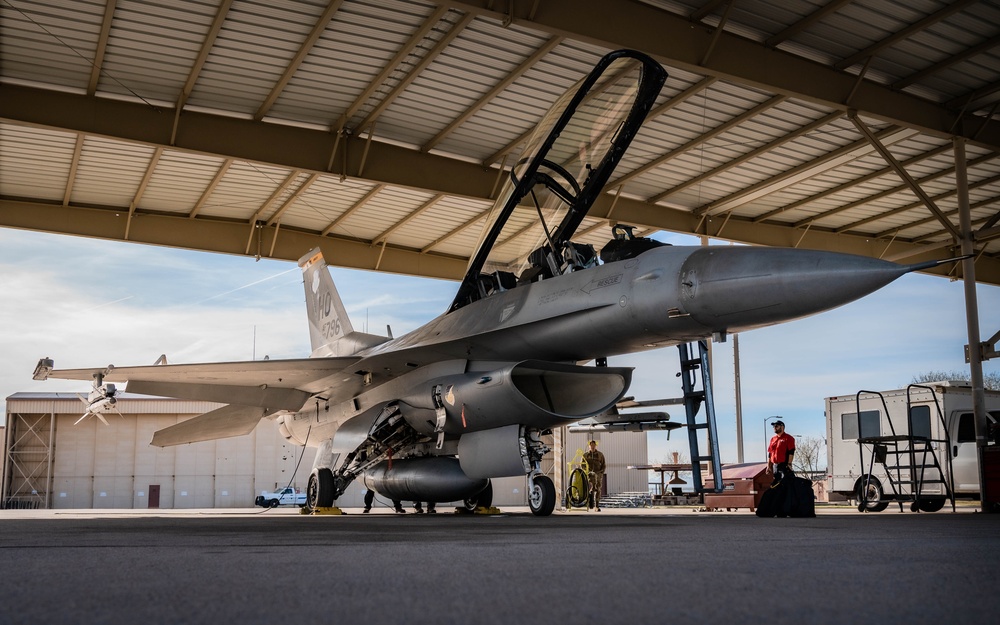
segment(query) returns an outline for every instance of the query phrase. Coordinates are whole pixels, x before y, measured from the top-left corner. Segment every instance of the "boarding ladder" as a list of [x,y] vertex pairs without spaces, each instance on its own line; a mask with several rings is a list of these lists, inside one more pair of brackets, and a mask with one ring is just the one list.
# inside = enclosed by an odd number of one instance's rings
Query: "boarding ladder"
[[[708,356],[708,345],[706,340],[697,341],[698,355],[694,356],[693,343],[679,344],[682,390],[688,429],[693,484],[697,493],[705,492],[704,482],[701,471],[701,462],[706,461],[711,462],[712,476],[721,476],[721,468],[714,402]],[[699,447],[699,430],[706,430],[709,449],[707,454],[703,455]],[[724,486],[721,479],[716,479],[715,492],[722,492]],[[699,420],[699,411],[703,403],[705,408],[703,419]],[[695,389],[699,376],[701,381],[701,390]],[[700,369],[701,375],[695,375]]]
[[[884,397],[881,393],[873,391],[859,391],[856,395],[856,414],[861,415],[860,397],[862,393],[877,395],[881,402],[891,434],[886,436],[859,437],[858,442],[862,470],[866,466],[865,457],[866,450],[870,452],[865,479],[859,490],[859,511],[880,511],[890,502],[898,502],[901,512],[905,502],[911,502],[911,510],[931,512],[940,510],[946,500],[950,500],[953,513],[955,506],[950,436],[938,400],[931,387],[912,384],[907,387],[907,426],[905,434],[898,434]],[[931,391],[944,438],[930,436],[913,435],[912,398],[911,392],[915,387]],[[891,493],[887,493],[884,488],[878,502],[869,501],[863,494],[869,493],[876,461],[882,465]],[[935,444],[944,444],[948,467],[947,479],[935,451]],[[930,490],[940,490],[944,493],[929,493]],[[934,485],[940,485],[940,489],[934,489]]]

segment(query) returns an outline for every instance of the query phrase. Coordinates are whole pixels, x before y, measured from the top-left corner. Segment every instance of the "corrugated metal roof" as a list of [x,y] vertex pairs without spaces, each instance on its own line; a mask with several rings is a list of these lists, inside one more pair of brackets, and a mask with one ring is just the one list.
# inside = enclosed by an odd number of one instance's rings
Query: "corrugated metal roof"
[[[105,1],[10,0],[0,6],[0,81],[7,99],[28,104],[0,117],[0,199],[12,211],[52,205],[173,216],[180,232],[207,219],[219,224],[263,222],[280,239],[280,230],[383,247],[390,256],[398,251],[462,261],[471,255],[496,184],[495,167],[516,162],[521,140],[554,101],[616,44],[649,45],[671,74],[657,107],[616,172],[617,216],[650,230],[666,227],[752,243],[783,242],[828,248],[849,244],[854,252],[948,255],[921,245],[951,237],[846,116],[849,106],[957,224],[951,132],[966,137],[973,225],[988,229],[978,243],[983,280],[1000,283],[1000,237],[994,233],[1000,202],[1000,135],[994,119],[1000,99],[1000,12],[999,0],[856,0],[852,2],[744,0],[734,3],[679,0],[573,5],[573,11],[618,11],[598,29],[567,16],[565,0],[509,9],[483,1],[344,0],[333,12],[328,1],[184,0],[167,4],[118,0],[109,14]],[[643,36],[650,25],[628,23],[641,19],[678,38],[673,50]],[[90,115],[76,116],[54,94],[79,93]],[[847,78],[842,94],[831,96],[825,83]],[[882,110],[879,102],[902,96],[898,108]],[[375,269],[381,253],[356,262]],[[785,75],[814,70],[789,85]],[[745,41],[742,60],[727,57]],[[229,125],[222,118],[247,120],[250,126]],[[73,224],[39,227],[73,232]],[[707,43],[683,43],[688,32]],[[606,231],[584,235],[603,243]],[[122,238],[121,227],[103,236]],[[407,263],[413,272],[430,265]]]

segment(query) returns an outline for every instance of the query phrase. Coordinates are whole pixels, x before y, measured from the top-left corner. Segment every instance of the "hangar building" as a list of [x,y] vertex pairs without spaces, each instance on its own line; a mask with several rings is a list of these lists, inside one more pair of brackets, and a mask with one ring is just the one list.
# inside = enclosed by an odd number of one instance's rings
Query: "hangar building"
[[[276,422],[266,418],[247,436],[162,448],[147,444],[155,431],[219,407],[213,403],[125,394],[116,405],[121,414],[105,413],[106,426],[93,416],[74,426],[81,414],[81,403],[75,393],[17,393],[7,398],[7,417],[0,508],[100,509],[187,508],[251,508],[258,493],[289,485],[305,490],[316,449],[292,444],[279,434]],[[609,493],[647,490],[647,472],[628,470],[627,466],[647,463],[646,437],[644,433],[616,433],[599,441],[610,465],[605,481]],[[527,506],[524,476],[493,480],[495,504],[501,506]],[[355,482],[338,502],[341,507],[362,507],[364,488]],[[577,449],[585,449],[587,434],[568,434],[561,455],[571,460]],[[550,474],[554,470],[551,452],[542,467]]]

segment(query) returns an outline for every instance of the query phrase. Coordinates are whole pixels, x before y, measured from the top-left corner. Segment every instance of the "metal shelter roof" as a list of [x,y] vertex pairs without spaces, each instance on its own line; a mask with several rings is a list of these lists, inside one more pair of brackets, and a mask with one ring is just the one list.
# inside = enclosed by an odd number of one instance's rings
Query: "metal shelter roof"
[[546,109],[604,53],[624,46],[644,51],[663,63],[671,75],[656,107],[580,232],[599,248],[610,237],[609,220],[754,244],[831,249],[908,262],[953,256],[959,226],[955,150],[964,149],[979,281],[1000,285],[1000,0],[879,0],[485,0],[479,1],[341,0],[0,0],[0,226],[295,260],[313,246],[320,245],[331,264],[445,278],[461,278],[503,169],[516,162],[521,143]]

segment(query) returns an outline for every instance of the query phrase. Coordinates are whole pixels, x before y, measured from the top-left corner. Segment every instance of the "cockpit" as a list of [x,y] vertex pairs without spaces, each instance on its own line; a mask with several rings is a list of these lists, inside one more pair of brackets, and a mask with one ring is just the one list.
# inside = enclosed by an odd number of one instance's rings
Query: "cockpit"
[[[572,238],[596,199],[602,194],[611,175],[657,97],[667,75],[655,61],[640,53],[625,50],[607,54],[590,74],[557,101],[535,129],[522,150],[486,220],[480,239],[450,312],[496,293],[615,260],[621,260],[638,248],[657,246],[658,242],[634,236],[631,226],[616,226],[612,240],[602,248],[601,258],[591,243],[575,242]],[[611,246],[606,259],[602,250]]]

